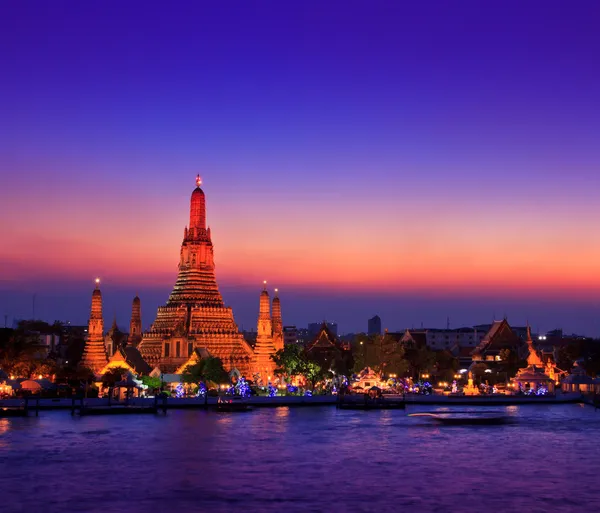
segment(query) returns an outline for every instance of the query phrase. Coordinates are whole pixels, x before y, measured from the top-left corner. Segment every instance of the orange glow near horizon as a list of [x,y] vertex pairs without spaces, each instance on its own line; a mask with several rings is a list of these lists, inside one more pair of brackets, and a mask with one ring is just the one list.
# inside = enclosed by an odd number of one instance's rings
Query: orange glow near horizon
[[[483,208],[468,208],[468,202],[455,207],[451,201],[435,205],[379,203],[363,204],[364,215],[357,216],[354,204],[341,204],[332,209],[321,202],[307,206],[279,205],[257,202],[246,208],[226,195],[209,195],[207,205],[215,250],[216,272],[220,283],[251,286],[262,281],[267,270],[271,281],[287,287],[391,292],[416,291],[433,294],[455,292],[460,294],[502,292],[525,294],[559,291],[563,294],[590,296],[600,290],[600,239],[588,237],[595,229],[591,206],[553,205],[552,211],[534,209],[528,202],[513,202],[509,208],[490,202]],[[133,286],[141,284],[172,286],[176,277],[178,256],[187,214],[189,193],[176,198],[162,197],[124,204],[113,204],[100,214],[90,210],[84,197],[74,199],[69,209],[59,207],[40,217],[33,214],[36,196],[10,206],[18,210],[21,222],[7,233],[0,257],[0,279],[9,283],[50,279],[79,279],[99,274],[107,280]]]

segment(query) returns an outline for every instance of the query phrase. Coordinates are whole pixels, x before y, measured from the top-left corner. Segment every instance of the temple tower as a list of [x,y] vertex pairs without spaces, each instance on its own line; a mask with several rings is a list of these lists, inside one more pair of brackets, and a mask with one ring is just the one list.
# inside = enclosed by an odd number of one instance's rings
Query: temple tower
[[81,363],[82,365],[91,369],[97,374],[106,365],[108,361],[103,333],[103,325],[102,296],[99,287],[99,279],[96,279],[96,286],[92,294],[91,312],[88,327],[88,334]]
[[275,365],[271,357],[275,352],[273,341],[273,337],[270,298],[267,290],[265,281],[263,290],[260,295],[259,312],[257,327],[257,338],[254,352],[255,356],[253,374],[259,374],[261,381],[265,384],[274,379],[274,375]]
[[528,366],[536,366],[542,368],[544,365],[535,348],[533,344],[530,327],[528,322],[527,327],[527,340],[526,340],[528,348],[528,353],[527,360]]
[[201,179],[196,176],[196,187],[190,196],[189,225],[184,228],[176,282],[166,304],[159,308],[154,322],[147,332],[143,334],[139,349],[144,359],[152,366],[159,366],[162,372],[173,372],[187,361],[196,349],[202,349],[212,356],[220,358],[228,371],[235,369],[243,375],[250,376],[254,359],[253,350],[244,339],[235,322],[232,309],[225,306],[216,281],[213,248],[210,229],[206,222],[206,200]]
[[132,307],[132,311],[130,323],[130,331],[128,345],[136,347],[142,337],[141,305],[140,299],[137,294],[133,300]]
[[278,289],[275,289],[275,296],[272,303],[272,322],[273,344],[276,351],[282,350],[284,345],[283,340],[283,326],[281,314],[281,309],[280,300],[278,294]]

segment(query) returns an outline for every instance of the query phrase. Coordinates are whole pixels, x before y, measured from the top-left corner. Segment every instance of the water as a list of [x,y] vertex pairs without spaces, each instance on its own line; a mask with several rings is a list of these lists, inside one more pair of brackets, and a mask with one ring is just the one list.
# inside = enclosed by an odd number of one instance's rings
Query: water
[[[272,512],[295,511],[360,512],[364,511],[477,512],[485,511],[554,512],[600,509],[600,479],[598,475],[600,456],[600,413],[587,405],[507,407],[518,422],[504,426],[438,426],[423,418],[411,418],[401,411],[339,411],[332,407],[259,409],[251,413],[228,414],[200,411],[170,411],[166,417],[147,415],[72,418],[68,412],[41,412],[39,418],[0,419],[0,509],[4,512],[149,512],[226,511]],[[412,407],[413,412],[433,409]]]

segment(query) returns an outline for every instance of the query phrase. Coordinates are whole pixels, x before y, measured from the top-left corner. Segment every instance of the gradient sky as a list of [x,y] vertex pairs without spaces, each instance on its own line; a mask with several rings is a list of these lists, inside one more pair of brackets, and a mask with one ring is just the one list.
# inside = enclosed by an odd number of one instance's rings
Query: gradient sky
[[284,323],[301,325],[325,318],[339,321],[341,332],[366,330],[366,319],[378,312],[391,330],[424,324],[431,327],[481,323],[506,315],[514,325],[529,321],[540,331],[562,326],[567,330],[600,336],[600,5],[597,1],[563,2],[544,1],[288,2],[1,2],[0,7],[0,315],[30,317],[35,293],[37,317],[87,322],[93,277],[102,276],[107,324],[116,313],[119,323],[127,325],[132,295],[140,293],[146,328],[172,287],[195,174],[202,174],[220,286],[240,325],[255,326],[262,279],[281,289]]

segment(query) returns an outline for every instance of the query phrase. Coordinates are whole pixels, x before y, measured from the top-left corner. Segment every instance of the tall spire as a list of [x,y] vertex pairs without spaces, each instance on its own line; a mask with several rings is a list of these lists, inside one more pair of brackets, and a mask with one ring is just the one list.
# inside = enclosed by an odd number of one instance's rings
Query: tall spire
[[266,281],[263,282],[264,288],[260,293],[259,312],[257,327],[257,336],[255,350],[254,372],[260,375],[262,380],[265,384],[269,381],[274,378],[275,365],[271,357],[275,351],[273,340],[271,309],[269,294],[266,288]]
[[260,295],[259,311],[258,324],[258,333],[265,335],[270,337],[272,333],[272,327],[270,301],[268,292],[266,288],[266,280],[264,283],[264,288]]
[[102,296],[99,287],[100,279],[95,280],[96,286],[92,293],[92,297],[90,317],[88,324],[88,333],[81,364],[91,369],[97,373],[105,366],[108,361],[104,342],[103,331],[104,326],[103,323]]
[[198,174],[195,181],[197,186],[193,192],[191,197],[190,208],[190,215],[189,232],[192,232],[192,236],[198,237],[200,233],[200,230],[206,230],[206,214],[205,195],[200,186],[202,182]]
[[136,346],[141,339],[142,332],[141,309],[141,303],[140,298],[136,295],[132,303],[132,312],[131,316],[130,325],[129,346],[130,345]]
[[527,339],[528,351],[529,353],[527,359],[528,366],[534,366],[543,367],[543,363],[536,350],[534,346],[529,323],[527,321]]
[[278,294],[278,289],[275,289],[275,296],[272,303],[272,321],[273,343],[276,351],[282,349],[283,349],[283,326],[281,312],[281,307],[280,300]]

